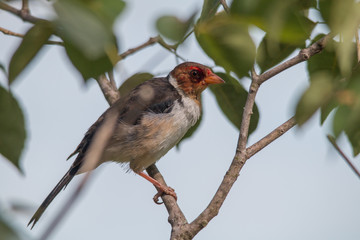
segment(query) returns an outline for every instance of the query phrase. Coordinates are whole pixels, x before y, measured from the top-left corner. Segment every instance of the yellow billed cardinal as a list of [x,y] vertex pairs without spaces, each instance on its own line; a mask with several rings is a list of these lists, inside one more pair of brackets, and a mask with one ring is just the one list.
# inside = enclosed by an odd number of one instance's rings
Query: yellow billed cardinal
[[[48,206],[57,195],[72,179],[75,175],[92,170],[104,162],[111,161],[122,163],[128,163],[129,169],[150,181],[162,192],[176,197],[174,190],[161,184],[143,172],[148,167],[156,162],[181,140],[190,127],[194,125],[200,117],[201,109],[200,94],[208,85],[223,83],[224,81],[205,66],[194,62],[185,62],[175,67],[167,77],[151,79],[139,85],[128,94],[120,98],[107,110],[101,116],[89,129],[81,142],[69,158],[78,154],[74,162],[68,171],[43,202],[31,219],[28,225],[34,226]],[[84,163],[84,157],[93,138],[95,133],[103,123],[107,115],[110,111],[116,111],[118,116],[114,130],[97,165],[89,170]]]

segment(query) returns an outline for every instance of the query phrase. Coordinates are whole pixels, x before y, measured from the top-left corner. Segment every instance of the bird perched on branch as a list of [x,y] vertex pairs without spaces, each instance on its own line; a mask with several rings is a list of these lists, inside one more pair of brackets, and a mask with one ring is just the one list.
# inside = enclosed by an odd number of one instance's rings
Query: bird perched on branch
[[[176,195],[173,189],[163,185],[143,172],[148,167],[156,162],[181,140],[190,127],[194,125],[200,117],[201,109],[200,94],[209,85],[223,83],[224,81],[205,66],[194,62],[186,62],[177,66],[165,77],[151,79],[137,86],[127,95],[120,98],[107,110],[101,116],[89,129],[81,142],[69,158],[77,154],[76,159],[68,171],[43,202],[31,219],[28,224],[34,226],[48,206],[61,190],[66,187],[75,175],[92,170],[104,162],[111,161],[122,163],[128,163],[128,168],[148,180],[156,186],[159,192],[156,196],[160,196],[163,193],[171,195],[176,199]],[[86,164],[85,157],[89,149],[90,143],[94,140],[94,136],[110,114],[115,112],[117,113],[116,123],[99,161],[92,165]]]

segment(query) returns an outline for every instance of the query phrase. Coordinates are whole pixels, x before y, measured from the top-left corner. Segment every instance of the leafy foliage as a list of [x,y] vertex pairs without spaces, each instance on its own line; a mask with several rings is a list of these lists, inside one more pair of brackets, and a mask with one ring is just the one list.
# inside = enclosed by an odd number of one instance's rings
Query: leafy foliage
[[53,33],[54,31],[54,26],[50,22],[44,21],[39,21],[26,33],[20,45],[12,56],[9,67],[9,77],[8,75],[9,84],[11,84],[16,78],[30,63],[42,47]]
[[58,17],[54,22],[57,29],[57,33],[63,40],[65,44],[65,48],[69,58],[82,75],[85,80],[98,77],[99,75],[112,69],[118,58],[117,41],[112,29],[113,24],[116,18],[122,11],[125,5],[123,1],[113,1],[109,0],[105,1],[95,0],[91,1],[73,0],[60,0],[55,3],[54,7]]
[[173,16],[164,16],[159,18],[156,23],[157,28],[160,33],[166,37],[176,42],[178,42],[182,40],[187,32],[188,32],[193,22],[195,15],[194,13],[190,18],[185,21],[183,21]]
[[195,28],[196,37],[200,45],[207,55],[213,59],[217,65],[222,66],[227,71],[231,71],[237,74],[238,77],[241,78],[248,75],[248,73],[253,66],[255,58],[255,46],[249,34],[247,25],[244,24],[236,18],[222,14],[220,14],[211,19],[197,24]]
[[0,153],[5,157],[12,163],[20,170],[19,162],[21,153],[24,146],[26,135],[24,123],[24,117],[21,109],[15,98],[7,90],[0,86],[0,144]]
[[[335,136],[338,137],[340,133],[344,131],[353,147],[354,156],[358,154],[360,150],[360,128],[358,127],[360,107],[358,102],[360,98],[360,88],[359,83],[360,79],[359,66],[355,52],[356,47],[354,43],[351,44],[352,51],[351,60],[351,73],[342,71],[340,62],[341,58],[338,53],[339,49],[343,43],[330,39],[322,53],[312,57],[308,62],[308,70],[311,82],[309,87],[303,94],[297,106],[296,113],[297,120],[300,125],[304,123],[319,109],[321,109],[321,123],[323,123],[329,115],[332,110],[336,109],[335,115],[333,119],[333,131]],[[323,34],[314,38],[317,39],[323,37]]]
[[[244,106],[247,98],[248,93],[236,79],[226,74],[222,73],[215,73],[219,76],[226,82],[225,84],[215,85],[210,86],[211,91],[215,96],[219,106],[225,115],[234,126],[240,130],[240,124],[242,119],[243,111]],[[257,107],[255,103],[254,107],[250,125],[249,130],[250,135],[256,128],[258,123],[259,117],[259,112]]]

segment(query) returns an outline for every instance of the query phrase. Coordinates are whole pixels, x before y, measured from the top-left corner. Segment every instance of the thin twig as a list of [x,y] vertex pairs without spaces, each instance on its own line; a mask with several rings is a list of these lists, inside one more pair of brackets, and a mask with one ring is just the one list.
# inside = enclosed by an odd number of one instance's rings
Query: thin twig
[[118,56],[118,61],[120,61],[124,59],[128,56],[132,54],[137,52],[138,51],[143,49],[144,48],[154,44],[158,42],[159,40],[159,36],[155,37],[150,37],[149,40],[142,44],[137,47],[128,49],[128,50]]
[[273,68],[264,73],[259,76],[259,84],[261,84],[267,80],[278,74],[283,71],[297,64],[307,60],[314,55],[322,51],[324,48],[327,42],[332,36],[331,34],[328,34],[316,42],[311,45],[307,48],[300,50],[299,54],[296,56]]
[[116,88],[113,87],[113,86],[103,73],[102,75],[98,77],[97,81],[106,99],[111,106],[117,100],[120,98],[120,95]]
[[[25,35],[23,34],[16,33],[9,30],[5,29],[1,27],[0,28],[0,32],[4,33],[6,35],[13,36],[21,38],[24,38]],[[64,43],[59,41],[53,41],[49,40],[45,42],[45,44],[54,45],[64,46]]]
[[360,178],[360,173],[358,169],[353,165],[351,161],[340,148],[337,144],[335,138],[333,136],[329,135],[327,135],[327,137],[330,142],[333,146],[343,158],[350,167],[354,172],[357,176],[358,177]]
[[114,89],[117,89],[116,82],[114,77],[114,73],[113,68],[112,70],[108,72],[109,79],[111,84]]
[[[113,133],[118,115],[117,111],[112,111],[106,116],[104,124],[101,125],[99,129],[95,134],[94,138],[84,158],[84,163],[86,164],[86,168],[92,169],[95,168],[101,157],[108,141]],[[48,238],[69,210],[79,196],[82,191],[88,182],[90,175],[93,171],[88,171],[82,179],[80,183],[75,190],[68,200],[64,205],[61,210],[55,218],[50,224],[43,234],[40,238],[40,240],[44,240]]]
[[289,130],[294,126],[296,125],[296,122],[294,117],[293,117],[289,119],[289,120],[282,124],[267,135],[263,138],[251,146],[247,148],[246,153],[246,158],[248,159],[267,146],[275,140],[281,136]]
[[0,9],[4,10],[10,13],[20,17],[22,20],[33,23],[37,23],[36,22],[41,20],[45,21],[47,20],[43,19],[33,16],[28,12],[21,10],[19,10],[1,1],[0,2]]
[[28,0],[22,0],[22,6],[21,10],[23,13],[21,14],[30,14],[29,4]]
[[226,2],[226,0],[220,0],[221,3],[226,13],[229,13],[230,11],[228,6]]
[[158,42],[163,48],[165,48],[166,49],[175,55],[175,56],[183,61],[186,61],[186,59],[180,56],[176,51],[177,47],[178,47],[177,44],[173,45],[170,45],[165,42],[160,36]]

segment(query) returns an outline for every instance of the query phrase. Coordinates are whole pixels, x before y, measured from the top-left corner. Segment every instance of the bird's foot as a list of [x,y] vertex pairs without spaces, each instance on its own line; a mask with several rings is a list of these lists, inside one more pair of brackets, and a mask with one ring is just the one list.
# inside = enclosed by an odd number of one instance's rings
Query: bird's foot
[[142,172],[138,173],[137,174],[141,176],[150,182],[155,186],[158,191],[158,192],[153,198],[154,202],[157,204],[161,204],[164,202],[159,202],[159,198],[164,194],[169,195],[175,198],[175,200],[177,200],[177,196],[173,188],[166,186],[165,186],[153,178],[146,174]]
[[164,202],[159,202],[159,198],[164,194],[169,195],[175,198],[175,201],[177,201],[177,196],[174,189],[170,187],[162,185],[158,186],[157,185],[157,190],[158,190],[157,194],[153,197],[154,202],[159,205],[163,203]]

